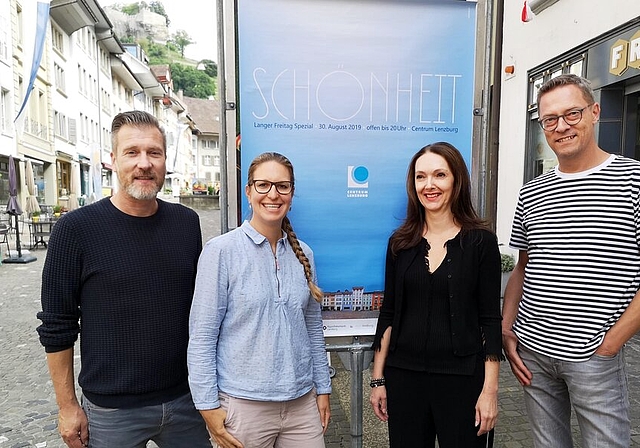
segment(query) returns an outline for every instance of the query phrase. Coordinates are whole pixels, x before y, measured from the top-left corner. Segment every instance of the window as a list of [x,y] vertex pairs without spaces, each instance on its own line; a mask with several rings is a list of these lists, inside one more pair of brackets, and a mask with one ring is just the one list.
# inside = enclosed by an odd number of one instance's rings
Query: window
[[63,35],[56,27],[52,25],[51,30],[52,28],[52,41],[53,47],[59,54],[64,55],[64,39]]
[[56,63],[54,63],[55,78],[55,82],[57,90],[62,93],[65,93],[66,89],[66,85],[65,74],[64,69]]
[[8,132],[9,128],[9,115],[10,117],[9,108],[9,90],[3,88],[0,91],[0,132]]
[[105,52],[102,48],[99,49],[100,53],[100,67],[103,72],[110,76],[110,60],[109,53]]
[[84,93],[83,71],[79,63],[78,65],[78,90],[80,93]]
[[4,17],[0,17],[0,60],[8,62],[8,53],[9,37],[8,32],[10,28],[8,19]]
[[202,140],[202,149],[211,149],[211,150],[220,148],[219,147],[218,140]]
[[70,180],[71,164],[69,163],[58,160],[56,164],[57,166],[57,178],[58,196],[66,196],[70,190]]
[[80,141],[86,141],[86,137],[85,124],[84,116],[81,112],[80,115]]
[[36,87],[29,98],[29,114],[25,122],[25,132],[44,140],[48,140],[48,135],[47,116],[48,112],[45,92]]
[[57,111],[54,111],[54,132],[55,136],[59,137],[66,140],[68,139],[67,121],[67,117],[63,114]]
[[22,48],[23,42],[23,18],[22,9],[20,5],[16,5],[17,25],[17,30],[18,46]]
[[220,157],[219,155],[215,155],[213,158],[213,165],[216,166],[220,166]]
[[208,155],[204,155],[203,157],[202,155],[202,164],[205,166],[211,166],[212,164],[212,156]]

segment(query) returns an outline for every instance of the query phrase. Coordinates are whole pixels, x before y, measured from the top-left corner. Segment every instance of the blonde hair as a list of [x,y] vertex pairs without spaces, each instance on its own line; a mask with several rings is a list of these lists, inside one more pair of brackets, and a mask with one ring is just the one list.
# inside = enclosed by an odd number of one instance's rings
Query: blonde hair
[[[313,281],[313,274],[310,261],[304,252],[290,222],[289,218],[285,216],[282,222],[281,228],[286,234],[289,242],[297,258],[304,268],[304,272],[311,294],[317,302],[321,302],[323,297],[323,292]],[[284,166],[289,172],[292,185],[295,185],[293,166],[289,160],[284,155],[274,152],[266,152],[257,156],[251,163],[248,169],[248,185],[254,181],[253,176],[257,167],[263,163],[273,161]]]

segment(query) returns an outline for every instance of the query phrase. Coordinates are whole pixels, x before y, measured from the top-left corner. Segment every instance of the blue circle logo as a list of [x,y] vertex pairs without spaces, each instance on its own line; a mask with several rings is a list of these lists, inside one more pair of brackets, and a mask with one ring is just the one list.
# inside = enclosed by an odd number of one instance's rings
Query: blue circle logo
[[366,183],[368,179],[369,175],[369,173],[368,169],[364,166],[359,166],[354,168],[352,173],[352,177],[354,181],[360,184]]

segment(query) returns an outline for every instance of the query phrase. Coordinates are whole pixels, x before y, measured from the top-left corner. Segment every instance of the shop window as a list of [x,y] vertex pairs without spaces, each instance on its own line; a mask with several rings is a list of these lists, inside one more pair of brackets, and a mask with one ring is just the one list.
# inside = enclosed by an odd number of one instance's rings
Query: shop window
[[66,196],[70,189],[70,180],[71,164],[60,160],[57,160],[57,180],[58,196]]
[[38,162],[32,160],[32,166],[36,188],[36,196],[39,204],[45,204],[45,192],[44,171],[44,167],[42,163]]

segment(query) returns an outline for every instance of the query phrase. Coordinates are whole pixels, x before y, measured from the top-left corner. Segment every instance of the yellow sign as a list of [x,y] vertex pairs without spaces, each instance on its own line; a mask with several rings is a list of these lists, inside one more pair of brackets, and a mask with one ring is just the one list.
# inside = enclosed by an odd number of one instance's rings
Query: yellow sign
[[610,50],[610,57],[609,72],[614,75],[620,76],[629,68],[640,69],[640,29],[632,36],[630,40],[618,39],[612,46]]

